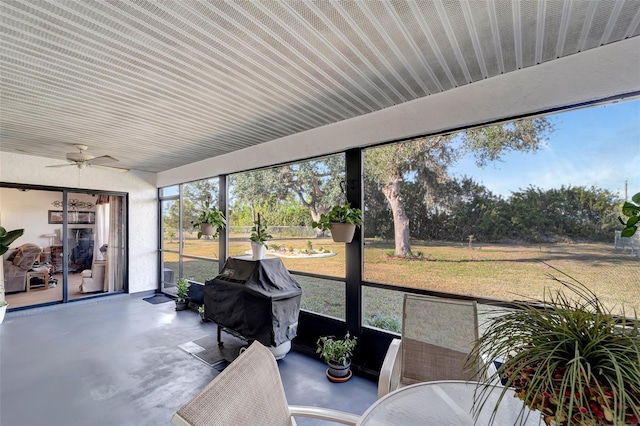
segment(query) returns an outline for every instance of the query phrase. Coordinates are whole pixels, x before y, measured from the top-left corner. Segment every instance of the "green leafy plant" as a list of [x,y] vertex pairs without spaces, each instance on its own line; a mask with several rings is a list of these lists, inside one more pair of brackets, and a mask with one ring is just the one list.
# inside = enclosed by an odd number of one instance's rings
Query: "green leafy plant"
[[357,342],[357,338],[352,336],[347,332],[344,339],[337,339],[333,336],[322,336],[317,341],[317,352],[324,361],[328,363],[330,362],[334,364],[346,366],[351,362],[351,358]]
[[200,212],[198,217],[196,221],[192,222],[193,227],[200,229],[196,237],[199,239],[203,236],[202,229],[202,225],[205,224],[211,225],[214,230],[213,238],[217,238],[219,234],[220,230],[226,226],[226,219],[223,213],[214,206],[210,205],[209,201],[205,201],[204,205],[204,209]]
[[619,221],[626,227],[622,230],[621,235],[623,237],[630,237],[634,235],[638,228],[638,223],[640,219],[640,193],[636,193],[632,198],[632,202],[624,202],[622,209],[622,214],[630,218],[626,222],[619,216]]
[[202,321],[205,321],[205,309],[204,305],[200,305],[199,307],[198,305],[198,313]]
[[312,228],[317,228],[323,231],[327,231],[331,229],[331,223],[345,223],[357,226],[362,225],[362,213],[360,209],[355,208],[351,208],[350,203],[343,206],[335,206],[326,214],[321,214],[320,218],[318,222],[314,221],[312,223]]
[[553,268],[567,279],[560,279],[550,275],[551,279],[561,284],[561,289],[556,291],[546,290],[544,299],[533,304],[521,302],[516,303],[518,309],[506,311],[490,320],[483,336],[478,339],[470,358],[476,368],[481,359],[505,360],[496,372],[479,385],[473,407],[478,411],[482,408],[491,389],[490,385],[501,378],[505,385],[497,404],[502,400],[508,388],[512,387],[517,397],[523,400],[523,405],[541,412],[547,425],[553,420],[557,426],[578,424],[595,426],[608,425],[637,424],[640,417],[640,330],[637,316],[633,319],[614,316],[592,291],[578,281]]
[[[1,256],[7,252],[11,244],[21,236],[24,234],[24,229],[20,229],[9,231],[7,231],[4,227],[0,227],[0,256]],[[3,277],[4,271],[0,271],[0,291],[0,308],[8,305],[5,299],[4,276]],[[3,260],[0,257],[0,262]]]
[[376,315],[366,319],[366,324],[370,326],[398,333],[401,333],[402,327],[399,318],[394,317],[386,315]]
[[257,219],[254,223],[254,225],[251,230],[250,240],[255,243],[263,245],[267,247],[266,241],[267,241],[273,238],[267,231],[267,225],[261,222],[261,217],[258,212]]
[[0,227],[0,256],[7,252],[11,244],[18,238],[24,234],[24,229],[19,229],[11,231],[7,231],[4,227]]
[[177,280],[176,285],[177,288],[176,299],[175,298],[176,303],[182,303],[187,301],[188,299],[188,290],[190,286],[190,284],[185,278],[181,278]]

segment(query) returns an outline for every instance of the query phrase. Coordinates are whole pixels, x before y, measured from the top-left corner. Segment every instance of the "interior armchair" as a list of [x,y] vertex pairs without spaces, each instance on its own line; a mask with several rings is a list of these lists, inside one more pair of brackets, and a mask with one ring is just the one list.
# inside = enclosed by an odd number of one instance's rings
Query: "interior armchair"
[[5,284],[5,291],[8,293],[13,292],[26,291],[26,277],[27,273],[32,267],[42,252],[42,248],[37,244],[27,243],[20,246],[15,252],[10,255],[8,259],[3,261]]
[[359,416],[340,411],[315,407],[293,406],[288,405],[277,364],[271,352],[256,340],[251,346],[207,385],[197,396],[178,411],[171,420],[175,426],[208,426],[253,425],[288,426],[295,425],[294,416],[315,418],[350,425],[357,424]]
[[91,270],[86,270],[82,271],[82,281],[79,287],[81,293],[86,293],[104,291],[104,284],[105,276],[106,262],[102,261],[94,261],[93,265]]

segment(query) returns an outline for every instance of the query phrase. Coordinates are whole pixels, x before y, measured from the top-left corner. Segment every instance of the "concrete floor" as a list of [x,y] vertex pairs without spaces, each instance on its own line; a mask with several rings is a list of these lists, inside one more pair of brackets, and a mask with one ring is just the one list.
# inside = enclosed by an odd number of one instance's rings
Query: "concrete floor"
[[[173,302],[153,305],[136,296],[122,295],[103,300],[80,301],[69,305],[43,308],[34,311],[8,313],[0,329],[0,426],[76,425],[83,426],[114,425],[168,425],[173,414],[213,378],[218,372],[180,349],[178,345],[215,333],[215,324],[201,322],[196,312],[188,311],[175,312]],[[289,404],[320,406],[361,414],[376,400],[376,382],[355,376],[348,382],[341,384],[330,383],[325,376],[326,366],[318,359],[292,351],[279,364]],[[313,420],[297,419],[299,425],[324,424]]]

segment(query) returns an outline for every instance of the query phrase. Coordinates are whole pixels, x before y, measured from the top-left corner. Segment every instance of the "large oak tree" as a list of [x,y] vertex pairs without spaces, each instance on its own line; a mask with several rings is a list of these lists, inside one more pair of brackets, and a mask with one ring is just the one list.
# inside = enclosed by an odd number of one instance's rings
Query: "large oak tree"
[[395,255],[404,256],[411,254],[410,239],[410,223],[402,196],[401,188],[406,179],[413,179],[422,183],[426,188],[426,204],[434,202],[432,197],[438,184],[448,179],[447,169],[458,159],[465,154],[472,153],[478,165],[483,166],[492,161],[500,160],[505,153],[512,151],[530,152],[538,150],[547,135],[553,131],[553,124],[545,117],[524,120],[474,129],[459,133],[419,138],[404,142],[391,144],[368,150],[365,157],[365,176],[374,182],[383,193],[392,211],[394,227]]

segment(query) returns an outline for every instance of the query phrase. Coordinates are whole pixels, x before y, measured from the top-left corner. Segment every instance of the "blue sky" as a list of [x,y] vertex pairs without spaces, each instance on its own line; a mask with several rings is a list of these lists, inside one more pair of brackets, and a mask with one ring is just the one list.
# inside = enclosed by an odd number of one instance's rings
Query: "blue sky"
[[556,130],[549,136],[542,149],[533,153],[512,152],[505,156],[502,162],[494,162],[481,169],[476,166],[472,158],[468,156],[460,160],[450,171],[455,177],[466,175],[483,184],[496,194],[507,196],[512,192],[532,185],[544,189],[557,188],[562,185],[583,186],[595,186],[616,192],[620,197],[624,197],[624,182],[628,179],[628,192],[630,196],[640,191],[640,99],[571,111],[551,116],[550,120],[555,124]]

